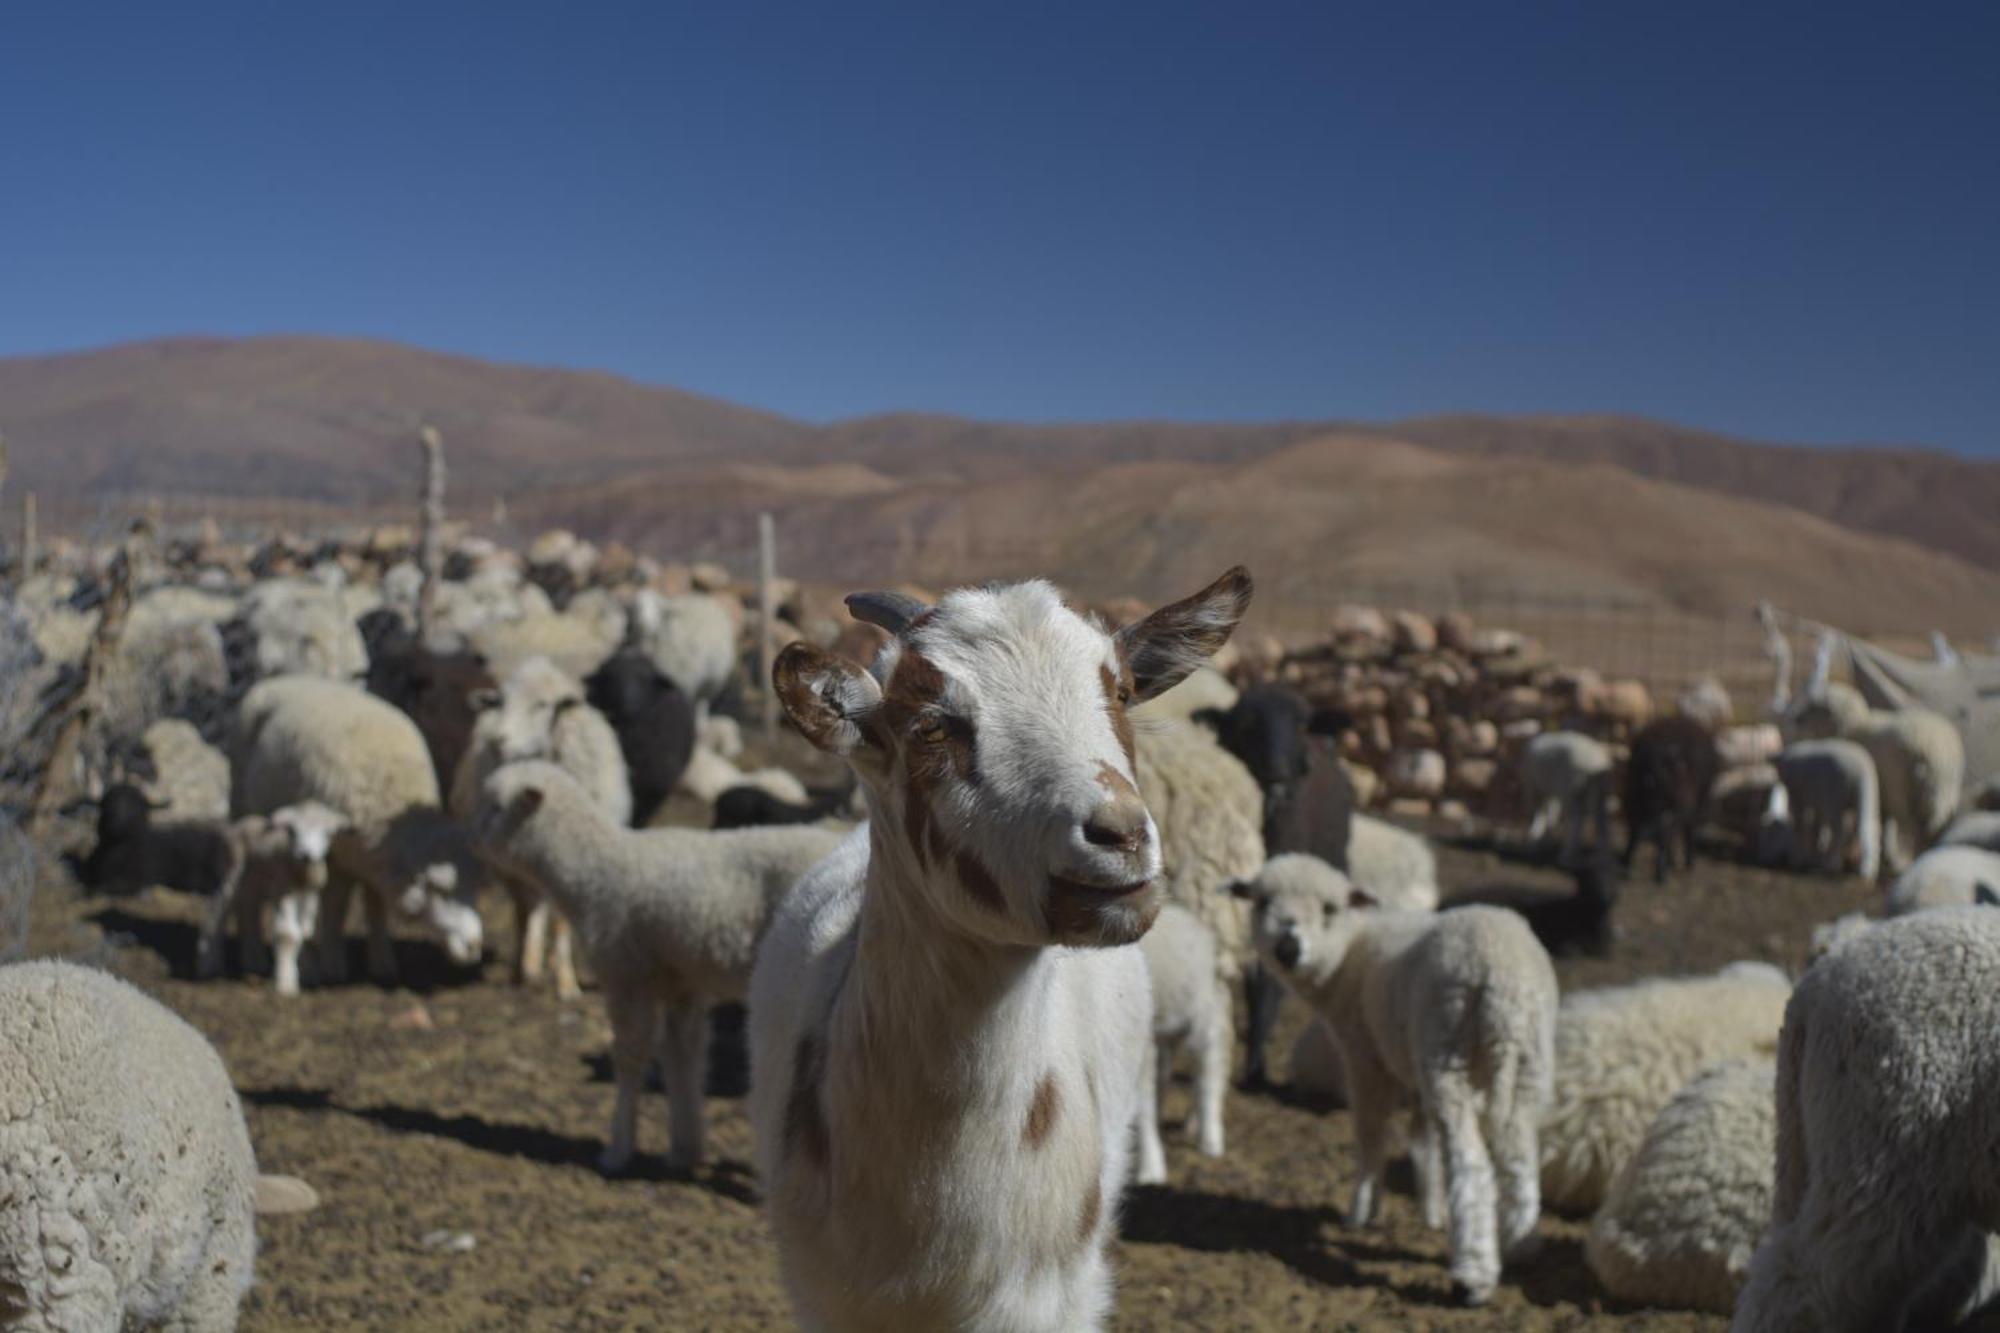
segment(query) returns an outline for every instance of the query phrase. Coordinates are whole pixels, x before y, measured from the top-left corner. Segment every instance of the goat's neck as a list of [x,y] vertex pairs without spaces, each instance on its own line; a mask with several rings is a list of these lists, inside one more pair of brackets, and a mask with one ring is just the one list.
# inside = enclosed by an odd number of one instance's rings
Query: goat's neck
[[917,1074],[932,1091],[980,1082],[1013,1039],[1029,1036],[1040,1023],[1053,979],[1052,951],[979,939],[944,918],[931,903],[926,877],[894,820],[871,821],[871,848],[854,961],[835,1019],[868,1055]]

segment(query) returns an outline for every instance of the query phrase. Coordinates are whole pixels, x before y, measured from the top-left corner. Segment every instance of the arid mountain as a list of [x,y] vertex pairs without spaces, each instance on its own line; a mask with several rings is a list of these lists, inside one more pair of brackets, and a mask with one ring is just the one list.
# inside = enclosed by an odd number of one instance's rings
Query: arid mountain
[[946,580],[1035,571],[1055,574],[1088,593],[1166,593],[1238,559],[1253,563],[1273,599],[1307,613],[1352,591],[1404,588],[1413,599],[1578,596],[1734,614],[1761,596],[1857,628],[1991,633],[2000,613],[2000,465],[1919,452],[1771,447],[1629,418],[1428,418],[1393,425],[1128,423],[1026,426],[903,413],[819,426],[595,373],[519,368],[366,341],[276,336],[242,340],[188,338],[0,363],[0,426],[13,456],[11,485],[49,495],[273,496],[366,507],[406,503],[415,481],[414,427],[428,420],[446,431],[457,511],[484,518],[501,495],[518,530],[558,523],[665,552],[743,560],[759,509],[778,513],[785,566],[835,580]]

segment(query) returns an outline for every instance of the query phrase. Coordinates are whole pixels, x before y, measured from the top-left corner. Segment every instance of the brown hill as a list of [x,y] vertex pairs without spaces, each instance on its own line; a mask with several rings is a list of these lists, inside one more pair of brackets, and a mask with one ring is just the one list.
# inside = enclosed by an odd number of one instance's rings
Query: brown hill
[[1304,610],[1368,590],[1420,600],[1565,595],[1737,613],[1759,596],[1860,628],[1988,633],[2000,619],[2000,466],[1917,452],[1767,447],[1631,418],[1430,418],[1395,425],[1118,423],[1028,426],[903,413],[819,426],[601,374],[505,366],[370,341],[275,336],[241,340],[183,338],[68,355],[0,360],[0,428],[13,452],[14,482],[53,497],[80,494],[282,496],[360,506],[405,503],[413,483],[413,427],[426,420],[445,429],[461,512],[506,495],[517,528],[559,523],[673,552],[743,559],[758,509],[778,511],[785,565],[846,582],[903,577],[933,582],[1014,572],[1049,571],[1090,592],[1165,592],[1238,558],[1251,561],[1285,603]]

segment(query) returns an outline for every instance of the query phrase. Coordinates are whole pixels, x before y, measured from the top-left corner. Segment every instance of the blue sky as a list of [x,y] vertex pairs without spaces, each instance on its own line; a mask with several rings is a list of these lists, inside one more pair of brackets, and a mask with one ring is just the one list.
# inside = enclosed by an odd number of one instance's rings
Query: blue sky
[[373,335],[497,358],[612,370],[817,419],[912,407],[997,417],[1376,418],[1450,410],[1634,412],[1779,440],[1908,442],[2000,454],[2000,7],[1618,3],[1094,6],[465,5],[8,6],[0,68],[0,355],[79,347],[176,332],[321,331]]

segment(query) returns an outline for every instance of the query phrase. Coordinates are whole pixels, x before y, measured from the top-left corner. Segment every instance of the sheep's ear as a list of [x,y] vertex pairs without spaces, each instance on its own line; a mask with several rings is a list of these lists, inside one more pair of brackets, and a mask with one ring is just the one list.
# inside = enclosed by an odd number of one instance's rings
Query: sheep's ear
[[1255,884],[1250,881],[1238,879],[1229,882],[1226,886],[1226,891],[1233,897],[1240,900],[1254,902],[1258,896]]
[[516,793],[510,802],[508,808],[511,819],[517,822],[527,819],[536,813],[544,804],[546,796],[544,789],[537,786],[526,786]]
[[1379,900],[1365,890],[1357,887],[1350,891],[1347,905],[1351,908],[1371,908],[1379,906]]
[[1219,734],[1227,718],[1226,711],[1213,707],[1194,710],[1189,716],[1189,721]]
[[843,756],[853,754],[863,743],[865,721],[881,703],[880,686],[867,671],[812,644],[800,641],[787,645],[773,665],[773,686],[789,718],[810,743],[822,751]]
[[1974,901],[1978,905],[2000,907],[2000,892],[1991,884],[1982,881],[1975,885]]
[[1157,609],[1143,619],[1118,631],[1115,638],[1133,676],[1136,697],[1140,702],[1155,697],[1175,685],[1222,647],[1246,612],[1253,592],[1252,578],[1244,567],[1236,565],[1207,587],[1189,597]]

